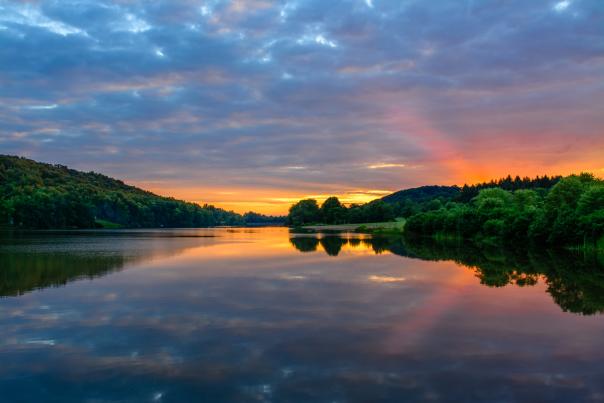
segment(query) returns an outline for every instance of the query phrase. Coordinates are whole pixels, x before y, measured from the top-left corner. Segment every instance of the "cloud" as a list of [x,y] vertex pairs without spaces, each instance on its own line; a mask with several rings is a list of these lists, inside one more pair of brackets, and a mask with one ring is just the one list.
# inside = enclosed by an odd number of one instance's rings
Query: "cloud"
[[379,283],[399,283],[404,282],[407,280],[403,277],[387,276],[374,275],[370,275],[368,278],[369,281]]
[[12,5],[10,3],[6,5],[0,5],[0,10],[3,14],[0,14],[0,22],[10,25],[19,25],[46,30],[56,35],[64,36],[76,34],[83,35],[87,35],[85,31],[61,21],[55,20],[43,14],[41,10],[30,4],[26,3],[19,3]]
[[562,12],[564,11],[570,6],[571,2],[569,0],[565,0],[559,2],[554,5],[553,9],[558,12]]
[[406,164],[396,163],[374,163],[376,164],[371,164],[366,167],[369,169],[373,169],[371,170],[379,169],[400,168],[404,168],[408,166]]
[[461,183],[510,173],[526,175],[600,169],[604,152],[602,105],[604,96],[602,9],[597,1],[424,2],[420,1],[388,2],[291,0],[278,4],[266,1],[80,1],[2,3],[0,11],[0,106],[0,140],[2,151],[102,172],[136,182],[170,181],[181,187],[287,189],[289,196],[317,193],[345,194],[356,189],[396,189],[430,183]]

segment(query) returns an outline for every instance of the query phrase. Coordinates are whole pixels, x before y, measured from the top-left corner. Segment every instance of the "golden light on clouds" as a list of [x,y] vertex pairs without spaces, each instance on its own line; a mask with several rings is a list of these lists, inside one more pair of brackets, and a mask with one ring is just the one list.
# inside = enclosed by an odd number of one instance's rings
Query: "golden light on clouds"
[[398,283],[403,282],[406,280],[404,277],[384,276],[374,275],[372,275],[368,277],[369,281],[379,283]]
[[407,166],[406,164],[398,163],[377,163],[366,166],[369,169],[380,169],[399,168],[406,168]]

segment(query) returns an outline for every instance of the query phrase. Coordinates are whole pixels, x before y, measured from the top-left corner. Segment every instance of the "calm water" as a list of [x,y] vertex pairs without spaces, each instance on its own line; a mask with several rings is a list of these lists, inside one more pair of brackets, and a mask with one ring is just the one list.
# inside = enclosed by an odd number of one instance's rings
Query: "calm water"
[[495,402],[604,401],[604,269],[596,257],[477,250],[468,245],[439,246],[353,236],[324,236],[291,234],[285,228],[245,230],[227,229],[60,233],[3,234],[0,245],[0,402],[349,402],[474,401]]

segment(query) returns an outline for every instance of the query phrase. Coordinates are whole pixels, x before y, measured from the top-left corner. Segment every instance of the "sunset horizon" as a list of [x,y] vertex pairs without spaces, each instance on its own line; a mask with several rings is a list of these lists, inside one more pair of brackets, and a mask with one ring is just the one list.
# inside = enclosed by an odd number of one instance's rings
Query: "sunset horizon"
[[355,0],[327,3],[312,1],[211,1],[199,2],[79,2],[75,8],[68,2],[0,2],[0,59],[5,60],[0,71],[0,152],[88,171],[96,171],[162,195],[243,212],[252,210],[268,214],[286,214],[289,206],[300,198],[338,196],[346,203],[366,202],[391,192],[424,185],[464,185],[511,176],[562,175],[589,171],[600,177],[604,174],[604,67],[602,42],[601,3],[579,0],[496,3]]
[[344,205],[367,203],[398,191],[424,186],[454,186],[473,185],[511,177],[530,178],[545,176],[565,176],[584,173],[589,173],[599,178],[604,178],[604,169],[580,169],[574,170],[570,169],[566,171],[541,171],[529,174],[509,174],[511,173],[477,176],[473,179],[457,181],[444,181],[432,183],[415,184],[407,186],[394,186],[388,189],[353,189],[343,190],[344,186],[331,188],[325,193],[313,193],[311,188],[306,192],[281,193],[277,190],[276,194],[271,194],[274,190],[251,189],[256,191],[251,193],[249,188],[227,189],[215,190],[209,189],[183,188],[185,189],[157,187],[152,183],[143,181],[129,183],[162,196],[171,197],[199,204],[209,204],[242,214],[251,211],[269,215],[286,215],[291,205],[302,199],[314,199],[321,203],[329,197],[336,196]]
[[[540,171],[524,174],[508,173],[495,173],[482,176],[467,176],[475,179],[443,181],[436,180],[432,183],[424,183],[414,182],[408,186],[398,186],[394,185],[388,189],[347,189],[345,185],[337,186],[332,185],[326,186],[319,184],[307,188],[306,192],[295,191],[285,192],[280,189],[260,189],[252,187],[230,188],[225,187],[216,189],[206,188],[199,188],[193,185],[189,187],[175,187],[173,182],[166,181],[167,186],[155,181],[136,180],[130,180],[126,177],[115,176],[114,179],[120,180],[129,185],[137,187],[164,197],[168,197],[193,203],[202,206],[206,204],[221,208],[241,214],[252,212],[268,215],[282,216],[287,215],[289,208],[298,201],[304,199],[314,199],[321,203],[330,197],[336,196],[343,204],[349,206],[353,204],[364,204],[399,191],[425,186],[454,186],[473,185],[495,181],[508,177],[531,178],[547,176],[552,177],[574,175],[585,173],[593,174],[596,178],[604,178],[604,169],[571,169],[566,170]],[[94,172],[109,176],[106,172],[101,172],[85,165],[81,167],[69,166],[67,167],[87,172]],[[57,165],[65,165],[61,162],[40,160],[39,162]],[[394,168],[388,166],[376,168],[367,168],[374,170]],[[313,192],[318,189],[325,189],[325,193]]]

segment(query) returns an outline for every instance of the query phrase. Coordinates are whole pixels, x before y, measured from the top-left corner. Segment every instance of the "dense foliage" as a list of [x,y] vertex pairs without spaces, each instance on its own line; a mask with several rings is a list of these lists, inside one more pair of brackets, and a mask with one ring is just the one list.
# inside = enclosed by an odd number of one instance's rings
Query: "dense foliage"
[[330,197],[319,207],[317,201],[313,199],[302,200],[295,204],[290,208],[287,220],[288,224],[295,226],[320,223],[329,224],[360,223],[390,221],[396,217],[393,206],[381,200],[374,201],[361,205],[354,204],[349,207],[344,206],[336,197]]
[[92,228],[101,226],[146,227],[200,227],[222,225],[242,225],[257,216],[248,216],[247,219],[238,214],[207,205],[202,206],[156,195],[100,174],[91,172],[86,173],[70,169],[64,166],[39,163],[25,158],[0,155],[0,226],[10,226],[28,228]]
[[385,201],[389,203],[397,203],[409,201],[420,203],[426,202],[434,199],[451,200],[460,196],[461,188],[457,186],[437,186],[433,185],[431,186],[424,186],[398,191],[382,198]]
[[557,184],[562,178],[561,176],[556,176],[550,177],[546,175],[542,177],[538,176],[534,178],[525,177],[521,178],[517,175],[514,179],[509,175],[505,178],[473,185],[464,185],[460,190],[459,195],[452,201],[461,202],[470,202],[482,189],[493,188],[498,188],[509,191],[524,190],[534,190],[539,192],[543,192]]
[[509,176],[500,180],[460,187],[429,186],[401,191],[363,205],[343,206],[336,197],[330,197],[320,207],[314,199],[302,200],[291,207],[288,219],[288,224],[296,226],[314,223],[334,224],[380,222],[393,220],[397,217],[406,218],[405,232],[409,234],[470,239],[496,242],[503,241],[525,241],[560,246],[594,246],[604,249],[604,182],[588,173],[564,178],[543,176],[532,179]]
[[537,177],[533,179],[508,176],[499,180],[472,185],[456,186],[426,186],[398,191],[381,199],[360,205],[356,204],[346,207],[335,197],[328,198],[320,207],[315,199],[302,200],[291,207],[288,217],[288,224],[295,226],[320,223],[329,224],[361,223],[390,221],[397,217],[407,218],[423,212],[439,210],[449,202],[462,203],[467,203],[471,200],[483,189],[495,187],[508,190],[532,189],[541,194],[545,192],[559,181],[561,177]]
[[524,178],[507,176],[506,178],[472,185],[464,185],[463,187],[451,186],[427,186],[399,191],[384,197],[383,200],[392,205],[396,216],[407,218],[419,213],[427,211],[438,210],[450,202],[463,203],[468,203],[477,196],[482,189],[493,188],[498,188],[510,191],[523,190],[534,190],[539,193],[542,194],[556,184],[562,177],[550,177],[546,176],[533,178]]
[[482,189],[469,203],[450,202],[438,209],[417,214],[409,218],[404,229],[410,234],[464,238],[487,241],[527,241],[558,246],[597,246],[604,235],[604,181],[595,178],[590,174],[568,176],[560,180],[549,190],[539,189],[535,190],[521,189],[513,191],[495,187]]

